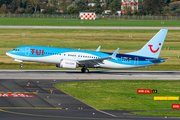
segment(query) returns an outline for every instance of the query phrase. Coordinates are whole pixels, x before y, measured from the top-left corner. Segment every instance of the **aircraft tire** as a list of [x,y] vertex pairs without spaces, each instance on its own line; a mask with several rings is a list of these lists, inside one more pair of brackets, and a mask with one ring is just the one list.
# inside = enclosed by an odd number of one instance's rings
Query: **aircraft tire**
[[85,69],[85,73],[89,73],[89,69]]

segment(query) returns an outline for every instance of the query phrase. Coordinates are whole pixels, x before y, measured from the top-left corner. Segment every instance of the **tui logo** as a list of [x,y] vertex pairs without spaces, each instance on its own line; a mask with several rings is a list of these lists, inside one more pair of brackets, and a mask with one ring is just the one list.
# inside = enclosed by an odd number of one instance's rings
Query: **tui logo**
[[[147,45],[150,47],[150,51],[153,53],[155,53],[159,51],[159,47],[155,50],[152,49],[153,45]],[[161,46],[161,43],[159,43],[159,46]]]
[[[35,49],[31,49],[32,53],[32,56],[35,52],[37,54],[35,55],[44,55],[44,50],[40,51],[42,50]],[[35,51],[35,50],[36,50],[37,51]]]

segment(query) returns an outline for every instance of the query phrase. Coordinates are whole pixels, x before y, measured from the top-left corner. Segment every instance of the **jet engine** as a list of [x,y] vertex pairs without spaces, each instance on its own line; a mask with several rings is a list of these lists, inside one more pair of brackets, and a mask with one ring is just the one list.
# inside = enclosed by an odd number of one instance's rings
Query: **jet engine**
[[63,58],[60,62],[60,64],[56,64],[56,67],[63,68],[71,69],[75,69],[79,66],[78,65],[75,61],[67,60],[63,60]]

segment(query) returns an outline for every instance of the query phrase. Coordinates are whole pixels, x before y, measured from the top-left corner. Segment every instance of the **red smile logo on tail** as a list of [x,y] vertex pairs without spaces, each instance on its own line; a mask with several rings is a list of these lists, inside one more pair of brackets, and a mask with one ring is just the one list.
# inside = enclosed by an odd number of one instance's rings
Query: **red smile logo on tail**
[[[153,53],[155,53],[159,51],[159,47],[155,50],[152,49],[153,45],[147,45],[150,47],[150,51]],[[159,46],[161,46],[161,43],[159,43]]]

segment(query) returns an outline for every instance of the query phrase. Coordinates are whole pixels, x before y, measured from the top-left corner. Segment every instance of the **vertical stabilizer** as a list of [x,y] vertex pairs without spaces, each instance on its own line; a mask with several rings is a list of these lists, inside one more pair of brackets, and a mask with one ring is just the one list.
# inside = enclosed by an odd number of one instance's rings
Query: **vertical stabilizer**
[[166,35],[168,30],[166,29],[161,29],[147,44],[138,51],[129,53],[126,54],[141,56],[147,57],[158,58],[159,55],[165,39]]

